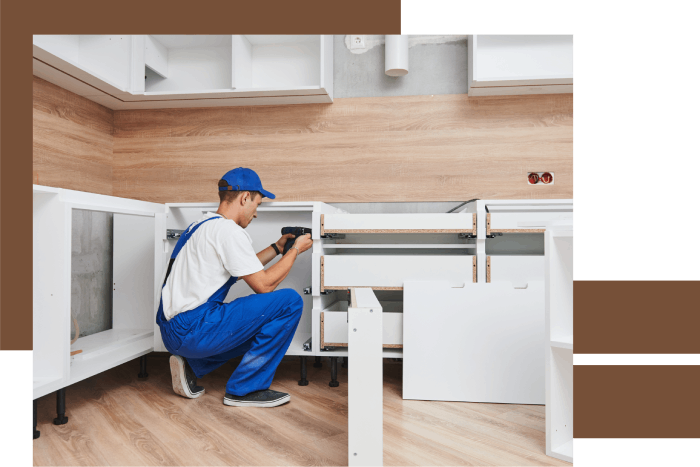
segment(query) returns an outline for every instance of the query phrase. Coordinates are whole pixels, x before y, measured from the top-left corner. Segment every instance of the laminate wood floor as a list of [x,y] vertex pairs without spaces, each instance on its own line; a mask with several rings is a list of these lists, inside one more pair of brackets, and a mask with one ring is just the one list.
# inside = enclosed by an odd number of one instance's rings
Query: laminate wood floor
[[[233,360],[200,380],[207,393],[194,401],[173,394],[167,355],[151,355],[148,360],[149,379],[138,381],[138,359],[66,388],[68,425],[54,426],[55,393],[38,400],[38,428],[42,434],[34,443],[34,465],[347,465],[347,370],[339,368],[340,387],[330,388],[330,365],[328,359],[323,359],[323,369],[314,368],[309,358],[308,370],[310,385],[298,387],[299,365],[298,360],[282,361],[271,388],[291,393],[291,403],[272,409],[227,407],[222,404],[226,381],[239,361]],[[545,455],[545,429],[544,406],[447,402],[405,401],[401,398],[401,363],[385,360],[384,395],[384,465],[572,465]]]

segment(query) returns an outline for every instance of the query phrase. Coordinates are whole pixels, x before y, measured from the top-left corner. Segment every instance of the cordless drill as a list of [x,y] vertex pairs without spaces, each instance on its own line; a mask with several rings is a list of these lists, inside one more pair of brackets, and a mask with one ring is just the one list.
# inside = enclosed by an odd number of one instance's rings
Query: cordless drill
[[293,245],[298,237],[304,235],[312,233],[312,229],[304,227],[283,227],[281,230],[282,235],[293,234],[294,238],[288,239],[284,247],[283,254],[286,254]]

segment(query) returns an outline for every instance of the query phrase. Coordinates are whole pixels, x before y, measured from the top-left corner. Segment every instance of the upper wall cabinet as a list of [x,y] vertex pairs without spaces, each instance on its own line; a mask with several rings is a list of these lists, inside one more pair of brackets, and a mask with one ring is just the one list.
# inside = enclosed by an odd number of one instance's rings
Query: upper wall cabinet
[[319,103],[331,103],[333,95],[333,41],[330,35],[136,35],[127,36],[43,35],[34,37],[34,74],[53,83],[112,109],[128,109]]
[[566,93],[573,93],[573,36],[569,35],[473,35],[468,37],[468,95],[473,96]]

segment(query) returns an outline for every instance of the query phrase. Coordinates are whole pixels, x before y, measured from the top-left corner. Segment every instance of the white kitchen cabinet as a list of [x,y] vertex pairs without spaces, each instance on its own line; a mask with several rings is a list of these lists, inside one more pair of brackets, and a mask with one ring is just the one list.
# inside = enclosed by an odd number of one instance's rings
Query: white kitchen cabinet
[[476,280],[475,257],[476,214],[462,213],[364,214],[334,213],[321,215],[315,220],[314,235],[318,235],[319,249],[314,251],[313,267],[314,293],[319,293],[323,306],[313,309],[313,345],[326,357],[348,357],[348,349],[343,345],[348,341],[340,336],[347,330],[342,321],[348,306],[348,288],[369,287],[379,294],[395,294],[378,298],[384,310],[383,357],[402,357],[403,333],[402,293],[404,281],[410,279],[441,278],[458,287]]
[[[466,204],[459,213],[476,215],[476,257],[477,281],[467,282],[461,287],[439,278],[405,281],[403,293],[404,365],[404,398],[428,400],[443,400],[531,404],[545,403],[545,360],[540,357],[547,347],[548,338],[545,334],[545,264],[543,231],[551,226],[572,223],[573,200],[476,200]],[[506,245],[495,249],[494,244]]]
[[333,98],[333,54],[332,35],[176,35],[74,36],[36,35],[34,39],[34,71],[35,75],[112,109],[173,108],[248,105],[275,105],[313,103],[331,103]]
[[550,226],[545,233],[545,265],[546,279],[545,284],[546,338],[548,344],[545,349],[546,411],[546,454],[568,462],[573,462],[573,231],[571,226]]
[[468,96],[573,93],[573,35],[470,35],[468,39]]
[[[155,320],[167,263],[177,240],[173,233],[183,230],[205,212],[217,210],[218,203],[190,204],[159,204],[63,189],[34,185],[33,234],[33,281],[34,399],[72,384],[153,351],[165,351]],[[71,217],[74,209],[109,212],[114,214],[113,247],[113,321],[111,329],[78,339],[70,346],[71,298]],[[258,252],[281,237],[281,228],[288,226],[311,226],[313,217],[342,211],[322,203],[314,202],[287,203],[271,202],[258,207],[258,218],[248,228]],[[324,307],[326,297],[306,295],[304,290],[311,285],[312,255],[312,250],[296,261],[292,272],[279,287],[295,289],[304,298],[304,312],[287,355],[314,355],[313,351],[303,349],[312,334],[311,311],[314,306]],[[226,301],[253,293],[244,281],[239,281],[230,291]]]
[[[157,286],[161,278],[160,265],[164,264],[163,237],[165,230],[165,205],[75,191],[34,185],[33,234],[33,285],[34,399],[72,384],[147,353],[153,350],[155,321],[154,308]],[[78,339],[71,347],[70,340],[71,306],[71,217],[74,209],[109,212],[114,214],[113,251],[113,324],[111,329]]]

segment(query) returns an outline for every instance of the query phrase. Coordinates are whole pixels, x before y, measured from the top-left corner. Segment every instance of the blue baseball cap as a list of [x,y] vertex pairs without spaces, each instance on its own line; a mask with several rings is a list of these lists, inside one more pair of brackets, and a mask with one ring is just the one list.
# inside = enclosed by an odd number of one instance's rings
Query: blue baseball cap
[[221,178],[228,183],[228,187],[219,187],[219,191],[258,191],[265,197],[272,199],[274,199],[275,195],[263,189],[259,176],[251,169],[239,167],[228,172]]

